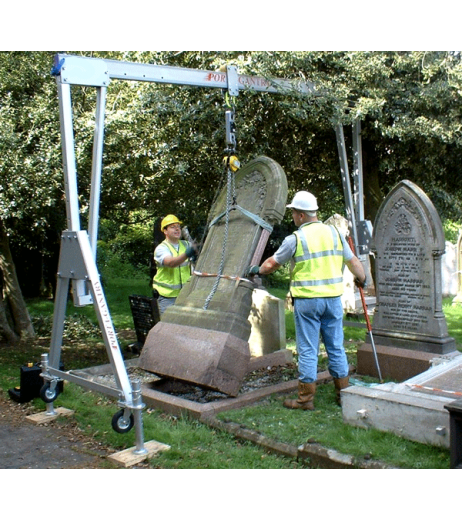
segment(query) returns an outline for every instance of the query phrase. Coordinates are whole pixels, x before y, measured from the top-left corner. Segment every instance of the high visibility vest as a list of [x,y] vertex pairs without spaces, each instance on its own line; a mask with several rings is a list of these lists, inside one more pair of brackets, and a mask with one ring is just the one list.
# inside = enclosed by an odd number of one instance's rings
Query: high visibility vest
[[[188,259],[179,266],[173,268],[171,267],[163,266],[157,263],[157,272],[153,280],[153,288],[157,290],[161,296],[168,298],[176,298],[184,284],[191,278],[191,272]],[[180,241],[178,252],[167,240],[162,243],[166,244],[172,254],[173,257],[177,257],[186,252],[187,244],[185,241]]]
[[339,233],[335,227],[326,225],[320,222],[314,222],[304,226],[295,233],[297,240],[297,247],[294,257],[295,265],[291,277],[291,293],[294,298],[336,297],[343,294],[343,270],[344,266],[343,255],[343,245]]

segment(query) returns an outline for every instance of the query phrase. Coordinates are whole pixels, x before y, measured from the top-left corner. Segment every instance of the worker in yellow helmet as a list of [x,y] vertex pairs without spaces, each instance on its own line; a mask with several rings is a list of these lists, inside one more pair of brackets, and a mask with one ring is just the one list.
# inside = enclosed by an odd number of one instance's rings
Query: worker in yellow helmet
[[247,271],[248,276],[270,274],[290,260],[293,264],[290,289],[293,300],[299,373],[298,398],[285,400],[283,406],[290,409],[314,410],[314,398],[316,390],[319,336],[321,334],[329,360],[329,372],[333,376],[338,404],[340,401],[340,391],[349,385],[349,367],[343,343],[343,309],[341,298],[343,291],[343,270],[345,264],[355,277],[357,285],[364,287],[366,276],[361,262],[353,253],[345,239],[335,227],[325,225],[317,219],[318,207],[316,197],[308,192],[302,191],[297,193],[289,207],[292,211],[293,220],[298,229],[295,233],[285,238],[279,249],[260,266],[250,266]]
[[181,226],[182,222],[174,215],[170,214],[165,217],[161,223],[161,229],[166,239],[158,245],[154,252],[154,259],[156,264],[157,270],[153,280],[153,292],[158,298],[159,309],[161,314],[170,306],[174,304],[179,293],[182,288],[189,280],[191,276],[190,260],[194,260],[197,255],[197,251],[195,246],[187,241],[181,239],[182,231]]

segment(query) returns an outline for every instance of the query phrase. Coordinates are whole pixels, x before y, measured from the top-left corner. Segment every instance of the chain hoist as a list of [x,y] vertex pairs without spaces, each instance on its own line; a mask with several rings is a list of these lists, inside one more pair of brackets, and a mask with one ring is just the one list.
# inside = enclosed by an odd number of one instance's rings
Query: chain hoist
[[235,174],[240,168],[240,163],[237,157],[236,152],[237,143],[236,136],[235,113],[234,108],[230,102],[229,93],[225,92],[225,99],[228,110],[225,113],[226,145],[224,161],[227,178],[227,190],[225,220],[225,226],[220,264],[214,285],[210,293],[205,302],[203,309],[206,310],[217,290],[220,281],[223,276],[224,265],[226,256],[227,244],[229,233],[229,218],[231,210],[235,207],[237,203],[236,199]]
[[240,163],[236,153],[237,142],[236,139],[235,110],[229,99],[229,93],[225,93],[225,98],[228,109],[225,113],[226,142],[225,156],[224,161],[225,165],[233,172],[237,172],[240,167]]

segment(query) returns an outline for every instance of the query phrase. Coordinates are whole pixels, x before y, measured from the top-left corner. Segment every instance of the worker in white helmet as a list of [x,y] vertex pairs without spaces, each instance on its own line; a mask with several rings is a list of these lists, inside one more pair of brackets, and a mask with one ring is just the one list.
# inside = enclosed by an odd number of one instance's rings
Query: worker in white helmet
[[191,276],[190,260],[194,260],[197,255],[197,251],[195,245],[186,241],[181,239],[182,233],[181,225],[182,223],[175,215],[169,214],[161,221],[161,229],[165,236],[165,240],[154,250],[154,259],[156,264],[157,270],[153,280],[153,293],[158,299],[159,308],[161,315],[170,306],[174,304],[182,288],[189,280]]
[[345,264],[354,276],[358,285],[364,286],[366,277],[362,264],[352,251],[345,239],[335,227],[326,225],[317,219],[317,198],[309,192],[301,191],[294,196],[292,203],[286,206],[291,209],[294,222],[298,229],[295,233],[285,238],[279,249],[260,266],[252,266],[247,270],[248,275],[267,275],[275,271],[288,261],[292,261],[293,267],[291,275],[290,290],[293,299],[299,372],[298,398],[293,400],[289,399],[284,402],[284,406],[291,409],[314,410],[314,398],[316,390],[319,336],[321,334],[329,360],[329,372],[333,376],[338,404],[340,401],[340,391],[348,386],[349,368],[343,342],[343,309],[341,298],[343,291],[343,270]]

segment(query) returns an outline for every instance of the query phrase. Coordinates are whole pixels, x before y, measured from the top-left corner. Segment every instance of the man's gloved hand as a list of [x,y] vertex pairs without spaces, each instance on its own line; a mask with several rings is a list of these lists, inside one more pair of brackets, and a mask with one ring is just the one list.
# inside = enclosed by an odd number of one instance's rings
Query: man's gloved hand
[[192,246],[191,245],[187,247],[186,252],[187,257],[192,261],[197,260],[198,251]]
[[260,267],[256,265],[254,265],[249,267],[248,267],[246,271],[245,272],[245,276],[247,277],[251,277],[259,274],[259,271]]
[[362,288],[362,289],[366,288],[366,282],[367,278],[363,279],[365,280],[361,282],[358,278],[355,278],[354,280],[355,284],[358,288]]

